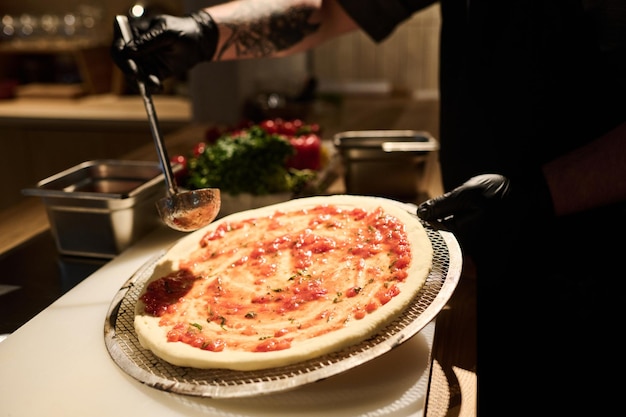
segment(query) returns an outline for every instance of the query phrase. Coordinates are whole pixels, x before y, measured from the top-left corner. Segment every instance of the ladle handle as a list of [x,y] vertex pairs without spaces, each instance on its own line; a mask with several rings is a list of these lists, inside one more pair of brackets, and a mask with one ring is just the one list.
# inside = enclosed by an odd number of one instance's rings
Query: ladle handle
[[[169,158],[163,139],[160,132],[159,125],[151,95],[142,79],[137,76],[137,86],[142,97],[148,118],[151,131],[162,170],[165,178],[168,194],[174,196],[177,192],[177,188]],[[115,19],[123,38],[126,43],[130,42],[133,38],[132,31],[127,16],[121,15],[117,15]],[[138,74],[138,69],[137,65],[133,60],[129,60],[129,65],[137,75]]]

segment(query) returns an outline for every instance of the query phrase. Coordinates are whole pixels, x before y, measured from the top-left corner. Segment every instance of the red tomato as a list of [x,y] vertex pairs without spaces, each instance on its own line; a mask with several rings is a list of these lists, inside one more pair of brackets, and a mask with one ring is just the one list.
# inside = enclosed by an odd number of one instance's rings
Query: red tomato
[[270,134],[274,134],[278,132],[278,128],[276,123],[274,120],[268,119],[261,122],[260,122],[259,126],[268,133]]
[[293,136],[296,134],[297,130],[293,122],[289,121],[285,121],[282,125],[280,132],[281,133],[289,136]]
[[198,142],[193,148],[193,156],[196,157],[197,157],[203,154],[206,148],[207,144],[206,142]]
[[177,154],[178,155],[175,155],[170,158],[170,162],[181,164],[185,169],[187,166],[187,159],[185,156]]
[[287,167],[298,169],[306,169],[319,170],[321,166],[321,138],[317,135],[313,133],[294,137],[289,139],[296,152],[287,162]]
[[292,121],[293,125],[297,132],[298,131],[304,126],[304,125],[303,121],[300,119],[293,119]]
[[177,164],[181,164],[181,169],[174,174],[176,181],[180,183],[188,174],[188,162],[186,157],[182,155],[175,155],[170,158],[171,165]]
[[309,125],[310,132],[314,133],[319,134],[321,129],[320,130],[320,126],[318,123],[314,123]]

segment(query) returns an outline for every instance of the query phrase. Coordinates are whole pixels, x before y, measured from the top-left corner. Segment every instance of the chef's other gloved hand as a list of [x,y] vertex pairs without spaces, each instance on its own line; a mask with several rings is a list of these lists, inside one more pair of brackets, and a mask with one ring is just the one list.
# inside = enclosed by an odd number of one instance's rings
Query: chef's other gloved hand
[[522,176],[509,178],[496,174],[486,174],[473,177],[458,187],[447,193],[424,202],[418,206],[417,214],[423,220],[437,224],[453,233],[464,251],[474,260],[477,268],[500,274],[502,268],[509,263],[512,255],[517,255],[536,246],[531,246],[544,237],[542,233],[544,226],[554,215],[550,193],[540,169]]
[[[112,57],[117,66],[130,78],[140,77],[144,82],[153,87],[160,84],[164,79],[177,75],[181,75],[200,62],[212,60],[215,51],[218,38],[218,28],[209,14],[201,10],[182,17],[167,15],[158,15],[148,19],[130,19],[130,23],[133,34],[133,40],[126,44],[116,24],[111,51]],[[128,64],[128,60],[133,60],[139,69],[137,74]]]

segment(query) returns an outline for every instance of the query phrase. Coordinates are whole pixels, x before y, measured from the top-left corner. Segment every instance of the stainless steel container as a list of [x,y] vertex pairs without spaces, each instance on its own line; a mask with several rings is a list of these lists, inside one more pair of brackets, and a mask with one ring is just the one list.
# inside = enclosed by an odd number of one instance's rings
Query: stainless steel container
[[158,226],[160,221],[155,205],[155,201],[166,194],[163,174],[159,164],[154,162],[113,160],[94,160],[82,163],[38,182],[36,187],[21,190],[25,195],[41,197],[46,206],[48,218],[58,251],[62,254],[103,258],[111,258],[118,254],[144,235]]
[[429,132],[410,130],[369,130],[365,131],[348,131],[339,133],[334,136],[333,142],[341,157],[346,193],[351,194],[371,195],[391,198],[407,202],[415,202],[423,191],[420,187],[420,179],[423,174],[426,160],[430,153],[439,149],[439,145]]

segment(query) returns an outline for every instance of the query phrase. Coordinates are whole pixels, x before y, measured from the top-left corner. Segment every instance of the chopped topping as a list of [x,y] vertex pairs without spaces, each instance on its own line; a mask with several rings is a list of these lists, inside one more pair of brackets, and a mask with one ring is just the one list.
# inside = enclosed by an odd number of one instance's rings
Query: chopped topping
[[295,343],[338,330],[375,312],[400,293],[398,283],[405,280],[411,260],[410,246],[402,222],[382,210],[344,209],[331,205],[321,205],[310,209],[280,212],[264,217],[222,223],[202,237],[197,247],[184,262],[180,263],[181,269],[151,282],[142,298],[146,313],[160,318],[160,325],[168,327],[168,341],[186,343],[197,348],[217,352],[227,349],[252,352],[266,352],[288,349]]

